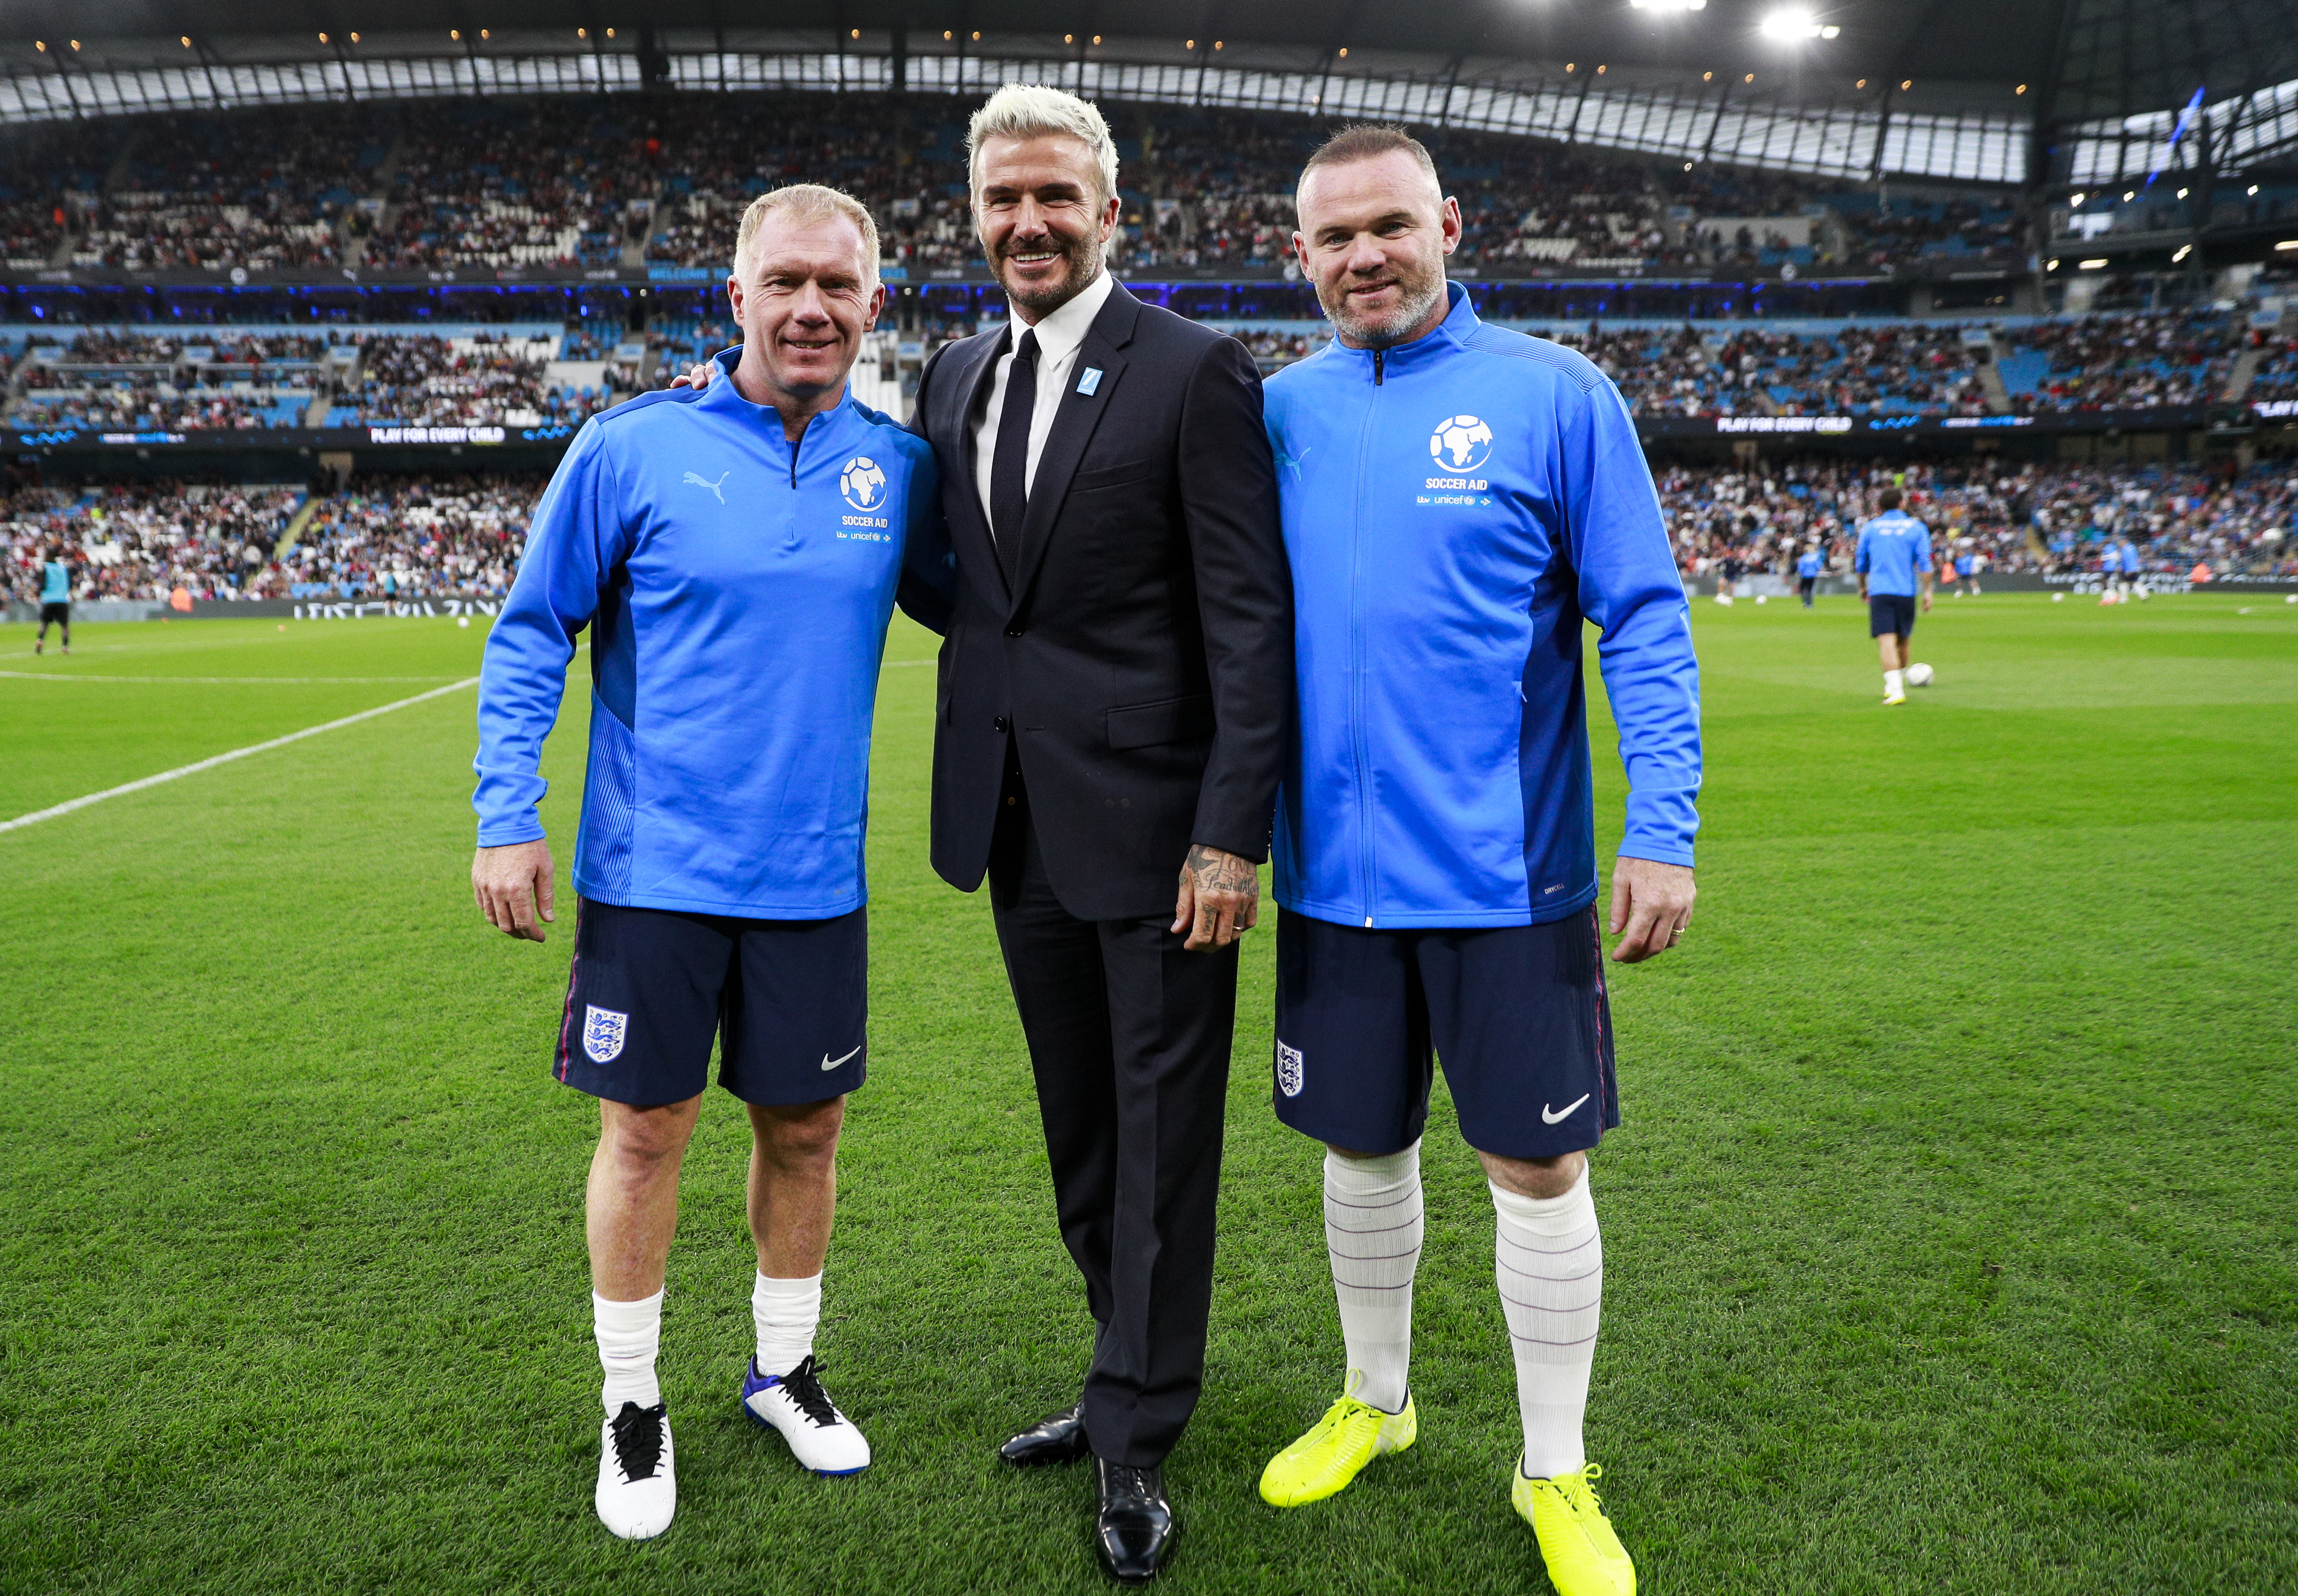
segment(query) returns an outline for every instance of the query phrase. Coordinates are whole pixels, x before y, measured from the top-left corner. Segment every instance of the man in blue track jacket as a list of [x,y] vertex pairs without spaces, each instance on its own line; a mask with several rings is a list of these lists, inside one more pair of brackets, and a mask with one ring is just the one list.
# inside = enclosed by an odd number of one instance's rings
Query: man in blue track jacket
[[876,680],[893,603],[938,626],[952,582],[931,448],[847,394],[847,374],[882,303],[875,226],[863,205],[829,188],[795,185],[756,200],[743,219],[728,290],[744,345],[718,358],[728,382],[641,396],[585,424],[538,506],[517,578],[488,642],[481,682],[475,895],[491,924],[540,942],[551,915],[552,864],[538,816],[540,746],[556,721],[576,633],[590,629],[592,692],[589,759],[574,872],[580,915],[554,1074],[601,1101],[602,1131],[588,1178],[587,1224],[605,1410],[595,1507],[610,1531],[637,1540],[666,1529],[676,1504],[672,1443],[655,1367],[681,1160],[699,1113],[714,1038],[720,1043],[720,1084],[747,1104],[754,1132],[748,1202],[758,1265],[751,1298],[758,1344],[740,1389],[745,1416],[782,1432],[799,1463],[819,1474],[853,1474],[869,1464],[868,1444],[823,1392],[813,1351],[835,1193],[834,1161],[845,1095],[863,1085],[866,1059],[865,790]]
[[1281,1507],[1333,1495],[1376,1455],[1411,1444],[1418,1423],[1407,1381],[1412,1277],[1424,1230],[1418,1155],[1434,1057],[1442,1057],[1465,1137],[1483,1159],[1499,1217],[1497,1273],[1518,1376],[1525,1452],[1510,1492],[1564,1596],[1633,1592],[1633,1570],[1595,1498],[1580,1435],[1600,1306],[1602,1260],[1584,1154],[1620,1119],[1595,904],[1598,884],[1582,655],[1583,619],[1593,624],[1632,790],[1610,906],[1615,959],[1633,963],[1670,947],[1690,919],[1699,753],[1697,680],[1685,601],[1637,434],[1615,385],[1579,353],[1482,323],[1442,269],[1461,226],[1425,149],[1399,129],[1358,127],[1327,143],[1302,174],[1296,247],[1338,335],[1333,345],[1269,380],[1266,402],[1295,592],[1299,736],[1280,790],[1274,852],[1280,922],[1274,1103],[1283,1121],[1326,1143],[1326,1224],[1349,1363],[1343,1393],[1320,1422],[1267,1466],[1261,1494]]

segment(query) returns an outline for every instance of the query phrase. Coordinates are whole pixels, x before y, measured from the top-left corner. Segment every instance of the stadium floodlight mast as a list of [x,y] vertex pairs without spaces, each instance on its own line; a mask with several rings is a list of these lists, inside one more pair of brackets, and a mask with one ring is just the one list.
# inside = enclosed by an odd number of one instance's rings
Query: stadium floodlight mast
[[1767,37],[1782,42],[1800,42],[1812,39],[1832,39],[1838,37],[1841,31],[1839,26],[1822,23],[1809,9],[1791,6],[1772,11],[1759,23],[1759,31]]

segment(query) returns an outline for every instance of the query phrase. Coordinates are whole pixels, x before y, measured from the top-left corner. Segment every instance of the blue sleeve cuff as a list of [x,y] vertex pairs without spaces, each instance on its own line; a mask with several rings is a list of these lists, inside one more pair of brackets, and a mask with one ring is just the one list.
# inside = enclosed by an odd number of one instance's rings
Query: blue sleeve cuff
[[515,819],[482,822],[477,830],[477,846],[483,848],[503,847],[541,839],[547,835],[538,819],[530,814]]

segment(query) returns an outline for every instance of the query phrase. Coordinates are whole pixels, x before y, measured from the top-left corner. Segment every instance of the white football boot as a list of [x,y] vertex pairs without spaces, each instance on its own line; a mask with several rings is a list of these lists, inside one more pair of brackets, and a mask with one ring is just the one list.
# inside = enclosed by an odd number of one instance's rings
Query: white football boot
[[602,1524],[617,1537],[642,1541],[662,1534],[673,1521],[676,1500],[672,1436],[664,1404],[644,1409],[626,1401],[618,1413],[602,1423],[600,1466],[595,1497],[596,1510]]
[[761,1374],[754,1357],[749,1360],[741,1393],[741,1409],[753,1422],[781,1431],[799,1464],[820,1476],[849,1476],[864,1470],[872,1460],[869,1444],[856,1426],[836,1407],[821,1386],[817,1360],[810,1353],[788,1373],[779,1377]]

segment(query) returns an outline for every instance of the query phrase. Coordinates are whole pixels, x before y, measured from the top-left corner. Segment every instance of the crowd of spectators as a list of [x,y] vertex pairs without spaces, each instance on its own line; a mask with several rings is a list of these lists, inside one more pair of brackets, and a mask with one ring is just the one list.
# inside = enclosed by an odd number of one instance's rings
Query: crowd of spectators
[[2012,403],[2021,414],[2089,409],[2141,409],[2208,404],[2224,397],[2244,334],[2233,317],[2216,310],[2091,315],[2037,324],[2015,335],[2013,368],[2028,373],[2012,385]]
[[0,550],[4,550],[9,597],[28,601],[38,592],[39,567],[52,548],[63,548],[73,568],[75,599],[166,600],[178,588],[200,597],[259,593],[274,550],[304,494],[296,487],[193,485],[169,483],[86,490],[18,487],[0,498]]
[[[113,119],[91,130],[75,159],[59,160],[31,133],[0,149],[0,240],[10,260],[45,262],[63,244],[78,265],[139,270],[329,269],[426,269],[609,267],[642,244],[647,260],[690,268],[723,265],[740,210],[760,190],[798,179],[833,182],[872,205],[889,258],[922,274],[978,263],[963,178],[963,128],[971,103],[954,96],[802,94],[720,95],[574,95],[264,108]],[[1881,207],[1872,190],[1742,170],[1466,131],[1422,130],[1463,211],[1462,268],[1581,266],[1885,266],[1924,253],[2016,252],[2022,221],[2009,207],[1914,198]],[[1284,113],[1110,103],[1122,153],[1122,220],[1112,250],[1120,267],[1274,266],[1283,261],[1295,221],[1291,197],[1302,159],[1335,124]]]
[[1885,485],[1901,488],[1908,512],[1930,526],[1937,559],[1972,554],[1987,569],[2074,574],[2099,571],[2109,549],[2126,538],[2137,548],[2149,573],[2184,581],[2206,567],[2212,577],[2298,575],[2298,473],[2286,464],[2265,463],[2251,468],[2003,464],[1982,459],[1903,466],[1790,459],[1754,467],[1664,465],[1654,475],[1680,567],[1688,578],[1791,574],[1797,556],[1815,546],[1834,573],[1851,572],[1858,523],[1877,511],[1876,496]]
[[583,395],[546,384],[544,368],[556,340],[447,339],[428,335],[384,335],[366,341],[356,385],[337,398],[330,419],[337,426],[386,422],[410,425],[533,425],[582,418],[595,405]]
[[285,535],[309,495],[295,486],[222,486],[175,483],[80,490],[21,486],[0,497],[0,592],[21,602],[33,601],[50,549],[63,549],[73,569],[75,599],[163,600],[180,589],[195,600],[420,598],[447,593],[499,595],[507,589],[524,544],[531,509],[543,484],[538,476],[360,478],[314,503],[291,543]]

